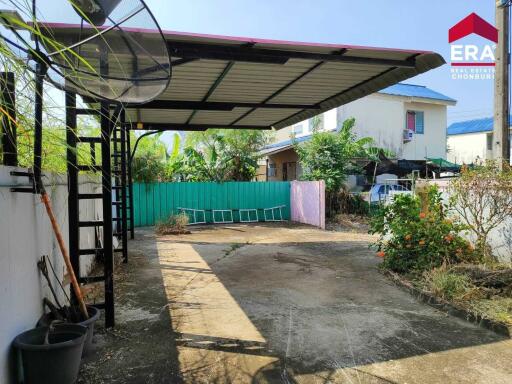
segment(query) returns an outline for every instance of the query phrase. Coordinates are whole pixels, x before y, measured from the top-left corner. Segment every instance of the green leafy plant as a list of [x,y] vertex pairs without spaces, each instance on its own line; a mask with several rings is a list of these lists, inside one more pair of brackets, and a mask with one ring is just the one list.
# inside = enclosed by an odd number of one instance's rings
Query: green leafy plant
[[[164,181],[167,179],[167,171],[166,167],[167,161],[167,149],[165,145],[161,140],[162,132],[154,135],[145,137],[139,141],[139,144],[132,162],[132,172],[134,181],[149,183],[149,182]],[[131,140],[134,143],[137,138],[133,132]]]
[[[0,118],[15,123],[17,140],[18,162],[21,167],[33,167],[34,127],[34,99],[35,91],[34,72],[27,64],[27,59],[24,55],[20,55],[18,50],[14,51],[5,40],[0,39],[0,67],[3,72],[13,72],[16,84],[16,116],[10,116],[8,111],[0,107]],[[55,99],[55,88],[46,83],[43,89],[44,104],[43,109],[43,130],[42,139],[43,143],[42,162],[43,171],[62,173],[66,171],[66,151],[75,149],[66,146],[66,129],[61,102]],[[80,61],[84,68],[92,69],[91,65],[82,57],[74,51],[65,50],[63,45],[48,35],[48,31],[40,29],[40,24],[22,21],[13,14],[3,13],[4,22],[15,25],[20,30],[28,31],[33,37],[37,36],[41,42],[57,51],[61,51],[60,56],[70,64],[69,74],[75,65],[70,62],[70,55],[75,59]],[[94,118],[89,117],[77,119],[79,136],[90,136],[98,125]],[[19,0],[14,0],[9,3],[21,16],[31,20],[32,10],[31,2]],[[90,150],[85,146],[79,146],[77,150],[78,163],[83,164],[90,164]],[[4,82],[5,78],[0,78],[0,82]]]
[[358,139],[353,131],[356,120],[352,118],[345,121],[342,126],[339,132],[323,132],[314,130],[311,139],[302,143],[294,143],[303,171],[302,180],[324,180],[326,184],[326,191],[330,193],[339,191],[350,174],[358,173],[358,169],[354,162],[354,159],[364,154],[365,147],[369,146],[374,141],[370,138],[366,138]]
[[396,195],[392,203],[384,207],[373,216],[370,222],[370,233],[379,234],[379,239],[374,245],[378,251],[378,256],[383,257],[383,267],[400,273],[419,272],[455,262],[475,260],[475,251],[470,243],[460,235],[468,228],[459,222],[450,214],[452,210],[450,206],[444,203],[438,190],[434,185],[419,192],[420,196],[405,194]]
[[188,135],[183,158],[178,171],[182,174],[184,179],[188,181],[249,181],[255,178],[258,166],[258,161],[262,156],[259,151],[269,142],[269,136],[266,132],[254,130],[209,130],[205,132],[196,132]]

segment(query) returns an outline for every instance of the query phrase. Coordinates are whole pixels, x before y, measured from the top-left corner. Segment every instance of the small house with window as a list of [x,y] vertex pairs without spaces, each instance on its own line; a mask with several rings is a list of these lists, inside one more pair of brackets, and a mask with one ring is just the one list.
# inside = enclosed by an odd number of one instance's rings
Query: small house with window
[[456,105],[456,100],[424,86],[400,83],[322,114],[314,118],[283,129],[275,133],[274,142],[266,147],[263,152],[265,156],[259,171],[258,180],[293,180],[300,177],[301,170],[297,155],[293,147],[293,138],[298,142],[308,140],[314,130],[334,131],[340,128],[346,119],[355,118],[355,132],[358,137],[370,137],[374,139],[375,146],[383,148],[394,154],[395,159],[414,160],[424,160],[428,158],[447,159],[447,107]]

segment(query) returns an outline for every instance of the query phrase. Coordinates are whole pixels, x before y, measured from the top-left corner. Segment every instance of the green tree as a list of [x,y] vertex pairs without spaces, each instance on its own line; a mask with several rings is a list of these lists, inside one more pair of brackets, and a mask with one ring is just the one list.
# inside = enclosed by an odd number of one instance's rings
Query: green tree
[[303,171],[302,180],[324,180],[326,184],[326,191],[329,193],[335,193],[339,191],[350,174],[357,173],[358,169],[353,160],[358,157],[366,157],[366,148],[374,142],[371,138],[366,138],[358,139],[353,131],[355,119],[351,118],[344,122],[339,132],[326,132],[314,131],[310,140],[300,144],[296,143],[294,145],[300,161]]
[[[142,138],[139,142],[135,155],[132,161],[132,173],[134,181],[141,182],[146,182],[165,181],[167,178],[167,149],[165,145],[161,140],[162,131],[160,133]],[[131,131],[131,141],[135,142],[137,138],[135,134]]]
[[192,181],[249,181],[255,177],[258,166],[258,161],[261,157],[260,151],[269,141],[269,136],[267,132],[255,130],[218,130],[214,129],[203,132],[196,132],[188,135],[184,152],[181,171],[185,180]]

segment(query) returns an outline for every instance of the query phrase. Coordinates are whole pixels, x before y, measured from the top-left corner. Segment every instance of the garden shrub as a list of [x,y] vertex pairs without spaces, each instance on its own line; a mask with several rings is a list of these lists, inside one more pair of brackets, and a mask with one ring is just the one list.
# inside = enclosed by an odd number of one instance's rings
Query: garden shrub
[[378,251],[378,256],[383,257],[383,267],[400,273],[425,271],[446,264],[474,260],[474,251],[472,245],[459,234],[468,228],[450,216],[451,208],[443,202],[437,187],[431,186],[421,192],[416,196],[405,194],[396,195],[393,202],[379,210],[372,218],[370,222],[370,234],[380,234],[379,240],[374,244]]
[[185,213],[181,213],[176,215],[170,215],[168,219],[164,221],[158,222],[155,227],[155,232],[160,235],[175,234],[181,234],[190,233],[187,229],[187,225],[189,224],[189,218]]

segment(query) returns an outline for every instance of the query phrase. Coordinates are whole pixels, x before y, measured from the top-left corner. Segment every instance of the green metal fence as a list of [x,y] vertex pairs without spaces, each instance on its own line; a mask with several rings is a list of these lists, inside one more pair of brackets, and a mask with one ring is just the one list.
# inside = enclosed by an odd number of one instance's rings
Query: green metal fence
[[290,220],[290,182],[232,182],[220,183],[208,182],[200,183],[182,182],[180,183],[137,183],[133,184],[134,225],[138,227],[153,225],[157,222],[179,212],[177,208],[188,208],[206,210],[206,221],[209,223],[213,221],[211,210],[233,210],[234,222],[240,221],[239,209],[257,209],[261,221],[263,217],[263,209],[283,205],[283,219]]

